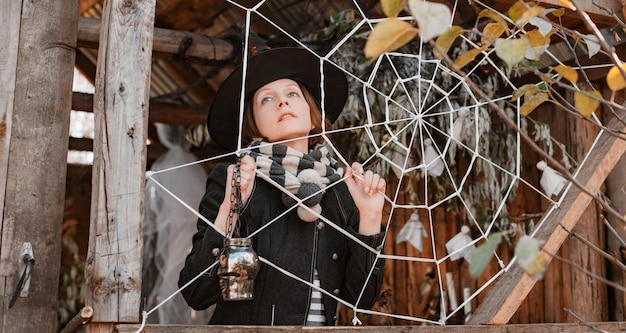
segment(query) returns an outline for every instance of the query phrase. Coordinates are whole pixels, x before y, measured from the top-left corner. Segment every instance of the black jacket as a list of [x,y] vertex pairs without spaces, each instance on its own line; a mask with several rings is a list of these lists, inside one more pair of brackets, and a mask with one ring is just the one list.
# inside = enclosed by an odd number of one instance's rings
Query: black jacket
[[[383,278],[384,261],[364,247],[321,220],[313,222],[303,222],[297,216],[296,209],[293,209],[253,237],[253,246],[258,255],[306,281],[312,281],[314,264],[317,265],[322,288],[353,305],[365,286],[358,308],[370,309],[378,297]],[[273,325],[305,325],[311,292],[309,286],[280,272],[271,266],[262,264],[255,281],[254,299],[249,301],[223,301],[220,296],[219,283],[214,270],[200,277],[181,292],[191,307],[200,310],[218,302],[210,324]],[[371,236],[358,235],[359,214],[345,184],[341,182],[327,188],[321,203],[323,216],[372,248],[381,248],[384,232]],[[288,209],[281,202],[281,190],[257,177],[253,190],[240,217],[240,234],[244,237],[254,232]],[[193,237],[193,247],[180,274],[178,285],[183,286],[216,261],[215,250],[223,247],[223,237],[199,218],[197,225],[198,231]],[[207,179],[206,192],[200,204],[199,212],[209,220],[213,222],[223,200],[228,166],[224,164],[216,167]],[[335,325],[337,301],[328,295],[323,295],[327,325]],[[369,280],[365,281],[373,265],[375,266]]]

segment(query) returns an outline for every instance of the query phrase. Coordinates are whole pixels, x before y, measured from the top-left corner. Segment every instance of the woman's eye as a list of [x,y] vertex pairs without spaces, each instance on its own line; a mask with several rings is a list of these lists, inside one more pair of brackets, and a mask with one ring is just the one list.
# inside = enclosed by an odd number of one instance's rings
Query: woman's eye
[[291,92],[290,93],[289,91],[288,96],[293,97],[297,97],[298,95],[298,93],[294,91]]
[[271,101],[271,97],[267,96],[263,98],[262,97],[261,103],[264,104],[270,101]]

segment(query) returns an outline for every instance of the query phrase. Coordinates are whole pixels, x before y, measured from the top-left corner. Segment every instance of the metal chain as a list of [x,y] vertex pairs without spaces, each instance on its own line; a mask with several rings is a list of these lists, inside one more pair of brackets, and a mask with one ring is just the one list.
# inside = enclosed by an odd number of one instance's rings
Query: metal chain
[[[230,201],[230,208],[229,213],[227,219],[227,228],[226,237],[239,237],[239,215],[243,207],[241,196],[241,191],[240,187],[241,175],[240,169],[241,163],[241,156],[237,156],[236,161],[235,168],[234,168],[230,184],[231,188]],[[237,214],[237,217],[235,221],[234,215]]]

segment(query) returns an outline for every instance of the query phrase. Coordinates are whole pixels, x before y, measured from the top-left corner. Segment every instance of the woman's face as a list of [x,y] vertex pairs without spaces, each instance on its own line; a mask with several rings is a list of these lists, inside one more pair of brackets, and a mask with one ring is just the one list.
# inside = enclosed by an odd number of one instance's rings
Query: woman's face
[[274,81],[267,84],[258,89],[254,94],[252,108],[256,125],[262,136],[271,142],[294,139],[303,139],[298,141],[286,142],[284,144],[300,150],[300,146],[304,141],[304,151],[306,152],[308,148],[308,141],[307,137],[313,127],[310,116],[310,107],[305,98],[297,82],[287,78]]

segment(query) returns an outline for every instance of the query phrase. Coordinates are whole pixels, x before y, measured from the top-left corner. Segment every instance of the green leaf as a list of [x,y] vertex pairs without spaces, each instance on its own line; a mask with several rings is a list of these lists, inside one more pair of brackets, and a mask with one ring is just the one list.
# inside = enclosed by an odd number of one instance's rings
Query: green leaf
[[487,241],[476,248],[472,255],[471,260],[469,267],[469,271],[472,277],[477,278],[484,270],[493,256],[494,252],[502,240],[502,233],[494,233]]

